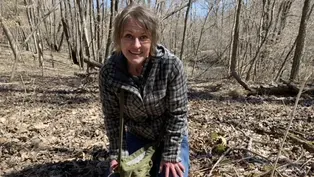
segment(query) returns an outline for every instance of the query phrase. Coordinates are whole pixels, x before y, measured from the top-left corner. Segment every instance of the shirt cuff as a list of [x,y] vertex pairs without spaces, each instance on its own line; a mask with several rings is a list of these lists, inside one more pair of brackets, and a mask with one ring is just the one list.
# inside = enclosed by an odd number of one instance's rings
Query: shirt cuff
[[[119,149],[115,149],[117,150],[110,151],[109,154],[109,159],[110,161],[114,160],[118,160]],[[130,156],[129,155],[129,154],[127,150],[122,150],[122,157]]]

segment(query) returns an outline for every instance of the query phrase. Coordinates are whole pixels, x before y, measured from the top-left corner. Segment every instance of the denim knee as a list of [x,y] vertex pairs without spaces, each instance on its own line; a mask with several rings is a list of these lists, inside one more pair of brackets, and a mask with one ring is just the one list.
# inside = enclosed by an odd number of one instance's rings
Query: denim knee
[[[181,162],[185,169],[183,177],[188,177],[189,173],[190,166],[189,151],[189,147],[188,136],[186,136],[188,135],[184,136],[181,144],[181,153],[180,151]],[[160,177],[165,177],[165,172],[164,170],[157,176]],[[173,177],[171,173],[170,176],[171,177]]]

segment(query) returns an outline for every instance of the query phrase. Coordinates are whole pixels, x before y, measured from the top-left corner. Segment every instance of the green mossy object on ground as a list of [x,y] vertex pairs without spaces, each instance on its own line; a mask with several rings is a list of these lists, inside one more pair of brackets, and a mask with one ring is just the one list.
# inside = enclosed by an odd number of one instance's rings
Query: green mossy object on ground
[[225,138],[221,136],[217,136],[215,142],[215,144],[213,148],[213,153],[221,154],[225,152],[228,148],[226,139]]

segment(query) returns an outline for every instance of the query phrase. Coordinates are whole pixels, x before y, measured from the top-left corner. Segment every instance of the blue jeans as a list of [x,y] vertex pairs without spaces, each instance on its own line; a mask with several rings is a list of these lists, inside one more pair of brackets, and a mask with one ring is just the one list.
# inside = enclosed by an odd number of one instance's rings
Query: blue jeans
[[[128,149],[129,154],[131,154],[143,147],[147,144],[152,143],[151,141],[141,139],[131,133],[126,133],[127,151]],[[189,150],[188,135],[184,136],[181,145],[181,152],[180,154],[181,158],[181,162],[185,169],[184,176],[184,177],[188,177],[189,173],[189,168],[190,164],[189,157]],[[165,177],[165,173],[164,170],[160,173],[159,174],[159,169],[161,161],[161,156],[163,149],[163,143],[161,143],[161,145],[157,148],[155,152],[155,156],[156,158],[154,159],[153,166],[150,172],[150,176],[153,177]],[[174,177],[171,174],[170,177]]]

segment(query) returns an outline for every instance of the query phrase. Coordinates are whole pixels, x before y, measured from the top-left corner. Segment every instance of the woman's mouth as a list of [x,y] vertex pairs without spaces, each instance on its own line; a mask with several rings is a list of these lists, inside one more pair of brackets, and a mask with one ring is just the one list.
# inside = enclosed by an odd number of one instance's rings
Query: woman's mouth
[[132,51],[134,52],[130,51],[128,52],[134,55],[141,55],[142,53],[143,52],[138,52]]

